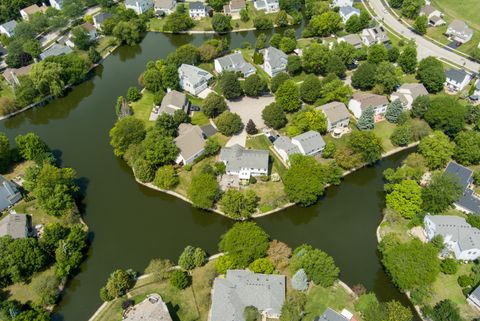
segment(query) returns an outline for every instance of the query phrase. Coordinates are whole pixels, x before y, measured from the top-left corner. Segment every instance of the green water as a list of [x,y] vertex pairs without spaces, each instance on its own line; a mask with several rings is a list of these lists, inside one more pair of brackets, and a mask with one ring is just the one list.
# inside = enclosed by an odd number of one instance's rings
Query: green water
[[[83,203],[84,218],[91,231],[92,245],[80,272],[69,284],[56,314],[57,320],[86,321],[101,304],[97,293],[112,270],[119,268],[131,268],[142,271],[152,257],[176,259],[186,245],[200,246],[210,253],[216,253],[219,237],[232,225],[232,221],[214,214],[197,210],[180,200],[145,188],[135,183],[130,170],[122,161],[114,157],[108,142],[108,132],[115,121],[113,106],[118,96],[125,94],[128,87],[136,84],[137,77],[144,69],[148,61],[164,57],[178,46],[189,42],[199,46],[209,36],[171,36],[150,33],[139,46],[120,48],[97,69],[90,80],[75,88],[64,98],[56,100],[44,107],[28,111],[16,117],[0,122],[1,129],[11,137],[33,131],[39,134],[59,156],[63,166],[73,167],[77,170],[85,197]],[[334,257],[342,272],[341,279],[350,285],[361,283],[378,295],[381,300],[396,298],[406,303],[405,297],[399,293],[386,276],[377,257],[375,231],[380,219],[383,206],[383,184],[381,172],[388,167],[397,166],[406,153],[402,153],[388,158],[376,166],[363,169],[347,177],[340,187],[329,188],[324,198],[315,206],[308,208],[294,207],[272,216],[259,219],[258,223],[274,238],[284,241],[293,247],[303,243],[309,243],[326,251]],[[244,41],[254,42],[255,37],[253,31],[229,35],[232,47],[238,47]]]

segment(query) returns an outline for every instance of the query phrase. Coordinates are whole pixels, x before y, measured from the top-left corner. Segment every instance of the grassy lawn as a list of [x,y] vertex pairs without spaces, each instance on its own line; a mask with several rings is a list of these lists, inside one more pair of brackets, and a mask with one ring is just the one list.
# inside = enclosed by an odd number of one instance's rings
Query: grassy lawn
[[[192,285],[184,290],[179,290],[174,288],[169,285],[168,280],[156,282],[149,278],[140,280],[127,295],[137,303],[143,301],[148,294],[155,293],[160,294],[164,302],[166,303],[173,320],[191,321],[198,320],[207,320],[210,303],[211,280],[215,277],[215,270],[213,262],[208,262],[205,266],[195,269],[192,273]],[[127,297],[122,297],[111,302],[94,321],[99,321],[122,320],[121,311],[122,313],[121,304]]]
[[460,275],[470,274],[472,266],[471,263],[469,264],[462,264],[455,275],[447,275],[442,273],[441,272],[432,286],[432,296],[426,303],[434,306],[438,302],[444,299],[450,299],[459,307],[462,317],[466,320],[471,320],[478,316],[478,312],[468,304],[460,286],[458,285],[457,280]]
[[387,152],[395,148],[391,142],[390,137],[394,130],[396,126],[396,124],[391,123],[385,120],[375,123],[375,128],[374,126],[373,132],[381,138],[385,152]]
[[147,29],[150,31],[159,31],[157,32],[163,31],[163,27],[165,23],[166,20],[161,18],[152,18],[148,23]]
[[277,172],[282,178],[286,173],[287,169],[286,168],[283,164],[273,153],[270,149],[271,146],[273,146],[272,144],[265,135],[260,135],[258,136],[252,137],[248,137],[246,143],[246,147],[248,148],[268,150],[270,151],[270,155],[272,160],[273,160],[273,168],[274,172]]
[[0,97],[3,98],[9,98],[13,99],[14,97],[14,93],[12,87],[2,78],[0,81]]
[[263,213],[271,210],[275,208],[280,207],[288,203],[288,198],[284,191],[283,184],[282,182],[271,182],[273,181],[263,182],[258,178],[257,183],[248,185],[248,189],[254,190],[260,200],[259,201],[259,210]]
[[51,267],[44,271],[37,273],[32,276],[32,280],[28,283],[16,283],[9,286],[4,289],[7,294],[9,300],[17,300],[22,303],[33,302],[37,301],[39,297],[37,292],[32,289],[32,284],[35,279],[47,276],[54,275],[55,273],[55,269],[53,265]]
[[209,31],[213,30],[211,22],[212,19],[210,17],[206,17],[199,20],[195,20],[195,26],[190,30],[199,31]]
[[338,283],[328,288],[317,286],[312,287],[308,290],[307,297],[307,302],[305,308],[305,312],[308,320],[313,320],[313,318],[320,315],[329,307],[338,312],[345,308],[355,314],[355,318],[360,321],[362,320],[359,314],[355,311],[354,306],[355,299],[340,285]]
[[144,121],[147,126],[150,126],[154,124],[154,122],[148,120],[153,106],[154,95],[151,91],[144,90],[142,96],[142,98],[136,102],[132,102],[130,105],[133,111],[133,115],[137,118],[143,121]]
[[409,221],[404,218],[399,214],[390,208],[386,208],[384,211],[384,220],[381,224],[380,233],[381,237],[391,233],[396,234],[402,241],[407,242],[411,239],[410,235],[408,233],[409,230],[408,225]]
[[200,112],[194,112],[194,113],[191,118],[191,122],[193,125],[197,125],[201,126],[209,123],[209,119],[203,112],[199,111]]
[[98,42],[96,49],[102,56],[102,57],[107,54],[109,50],[113,47],[112,44],[115,39],[115,37],[111,36],[104,36],[99,39]]

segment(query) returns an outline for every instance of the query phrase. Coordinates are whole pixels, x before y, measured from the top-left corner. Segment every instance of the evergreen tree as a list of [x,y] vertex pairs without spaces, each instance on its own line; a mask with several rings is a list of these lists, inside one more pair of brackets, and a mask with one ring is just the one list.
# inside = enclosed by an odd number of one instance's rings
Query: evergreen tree
[[403,111],[403,107],[400,100],[396,99],[390,103],[387,108],[385,117],[389,122],[393,123],[397,123],[398,121],[399,116],[401,115]]
[[358,129],[363,130],[370,130],[374,128],[374,110],[373,106],[370,106],[364,110],[358,121],[357,125]]
[[249,135],[253,135],[257,133],[258,131],[254,122],[250,119],[249,120],[246,126],[246,131]]

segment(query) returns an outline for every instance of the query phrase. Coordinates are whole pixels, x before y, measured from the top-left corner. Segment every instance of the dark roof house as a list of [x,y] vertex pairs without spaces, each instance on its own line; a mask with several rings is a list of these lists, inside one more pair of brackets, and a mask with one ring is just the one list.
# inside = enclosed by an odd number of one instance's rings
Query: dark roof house
[[3,211],[16,203],[21,200],[22,197],[20,192],[17,187],[14,183],[6,179],[2,176],[0,174],[0,212]]
[[455,202],[455,205],[460,209],[469,213],[480,214],[480,198],[477,197],[472,187],[473,179],[473,171],[468,168],[458,164],[454,162],[450,162],[446,167],[445,172],[456,178],[461,187],[462,187],[463,193],[460,199]]

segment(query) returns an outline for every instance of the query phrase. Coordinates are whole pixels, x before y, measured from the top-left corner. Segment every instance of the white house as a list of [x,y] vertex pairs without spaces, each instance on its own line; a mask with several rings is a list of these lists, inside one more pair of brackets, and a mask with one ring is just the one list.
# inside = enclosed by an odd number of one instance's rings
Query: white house
[[306,156],[315,155],[322,152],[326,144],[321,135],[315,131],[311,130],[299,135],[292,138],[292,144],[297,146],[301,154]]
[[189,3],[189,14],[192,19],[199,19],[203,18],[207,16],[207,9],[203,2],[195,1],[197,2],[193,2]]
[[154,11],[156,15],[168,15],[174,12],[176,7],[176,0],[155,0],[154,7]]
[[353,0],[333,0],[331,4],[331,7],[338,7],[353,6]]
[[268,175],[269,159],[269,152],[266,150],[261,150],[247,149],[237,144],[230,147],[223,147],[220,152],[220,159],[226,166],[226,173],[229,175],[233,175],[237,176],[241,179],[249,179],[253,176],[264,176]]
[[468,85],[471,79],[471,75],[466,72],[465,70],[461,69],[457,69],[451,68],[445,72],[446,78],[445,86],[450,90],[455,91],[460,91],[464,89],[466,85]]
[[340,102],[331,102],[315,108],[318,110],[321,110],[327,119],[327,131],[334,131],[332,130],[337,129],[348,128],[350,121],[350,114],[345,104]]
[[413,102],[417,97],[422,96],[428,95],[428,92],[424,86],[420,83],[406,83],[399,87],[396,92],[392,93],[390,97],[390,101],[395,101],[393,100],[399,99],[406,110],[410,110]]
[[7,37],[11,37],[14,35],[14,31],[17,24],[18,23],[14,20],[12,20],[0,25],[0,34],[3,34],[7,36]]
[[105,12],[100,12],[92,17],[93,21],[93,24],[97,30],[101,30],[104,22],[108,19],[114,16],[113,15],[113,14]]
[[288,137],[284,136],[280,136],[274,141],[273,145],[275,150],[282,159],[283,160],[285,164],[289,165],[289,156],[295,154],[299,154],[301,153],[297,145],[294,145]]
[[46,12],[47,8],[45,5],[42,5],[41,7],[36,4],[34,4],[32,5],[27,7],[20,10],[20,14],[21,14],[23,20],[28,21],[29,21],[30,17],[31,17],[37,13],[41,13],[42,14]]
[[254,0],[254,5],[255,9],[260,11],[264,11],[267,13],[271,13],[278,12],[280,9],[278,0],[256,0],[255,2]]
[[156,293],[153,293],[148,295],[143,301],[134,305],[133,308],[129,308],[125,310],[122,317],[122,321],[131,321],[150,320],[173,321],[169,313],[167,305],[163,301],[160,295]]
[[62,10],[63,6],[63,0],[49,0],[51,7],[52,7],[58,10]]
[[151,0],[125,0],[125,6],[127,9],[131,9],[135,11],[137,15],[140,15],[153,8],[153,1]]
[[342,19],[343,23],[345,23],[353,16],[360,16],[360,10],[351,6],[343,6],[345,7],[340,7],[339,13]]
[[443,20],[443,14],[437,9],[431,5],[427,4],[420,9],[420,13],[418,14],[426,16],[428,20],[428,24],[431,26],[439,26],[447,23]]
[[29,219],[29,215],[23,214],[18,214],[14,211],[12,211],[0,220],[0,237],[9,236],[14,239],[27,238],[29,233],[29,223],[28,225]]
[[383,42],[387,42],[390,40],[389,39],[386,32],[382,25],[371,28],[365,29],[362,30],[361,38],[362,36],[362,41],[366,46],[370,46],[377,43]]
[[178,130],[178,135],[175,139],[175,143],[179,150],[179,153],[176,159],[176,164],[181,164],[185,165],[193,163],[195,159],[196,159],[203,154],[206,141],[202,130],[199,126],[195,126],[191,124],[185,123],[181,123]]
[[475,85],[474,92],[472,96],[476,97],[477,100],[480,99],[480,79],[477,79],[475,83]]
[[256,71],[255,67],[251,64],[245,61],[241,53],[237,51],[237,52],[218,58],[214,60],[215,71],[220,74],[225,71],[229,71],[238,72],[242,73],[245,78],[257,72]]
[[470,41],[473,36],[473,31],[464,21],[457,19],[455,19],[448,27],[446,33],[447,36],[451,39],[457,42],[462,44],[467,42]]
[[360,118],[364,110],[371,106],[374,108],[375,114],[374,120],[377,121],[381,120],[386,111],[389,102],[388,101],[387,97],[375,94],[368,93],[362,92],[358,92],[353,95],[348,104],[348,109],[352,112],[354,116],[358,119]]
[[179,80],[180,86],[183,90],[187,91],[193,95],[197,95],[208,87],[209,80],[213,78],[213,75],[206,71],[202,69],[195,66],[186,64],[182,64],[178,69]]
[[264,62],[262,67],[269,76],[273,77],[279,73],[285,71],[287,67],[288,57],[284,52],[274,47],[270,46],[270,47],[264,49],[263,52]]
[[[80,25],[81,29],[82,27],[88,35],[90,41],[93,41],[97,39],[98,37],[97,30],[95,26],[92,24],[87,22]],[[68,40],[64,43],[68,46],[72,48],[76,46],[75,45],[73,39],[73,34],[71,33],[70,32]]]
[[474,260],[480,257],[480,230],[469,225],[464,218],[458,216],[442,215],[426,215],[424,219],[424,230],[427,238],[430,242],[436,235],[441,235],[447,250],[451,251],[457,260]]

